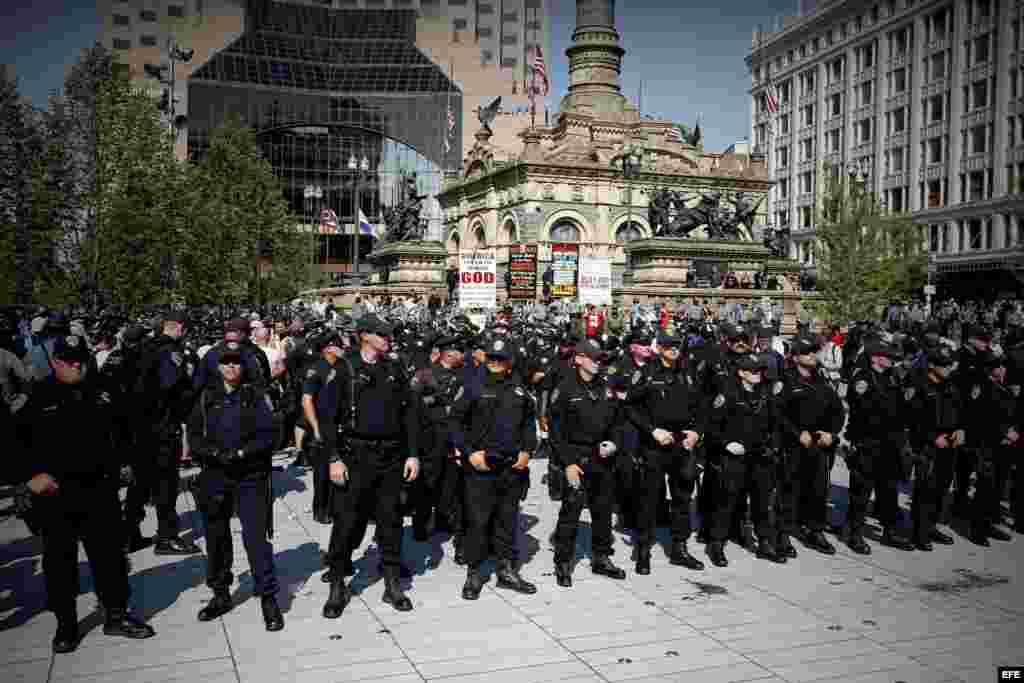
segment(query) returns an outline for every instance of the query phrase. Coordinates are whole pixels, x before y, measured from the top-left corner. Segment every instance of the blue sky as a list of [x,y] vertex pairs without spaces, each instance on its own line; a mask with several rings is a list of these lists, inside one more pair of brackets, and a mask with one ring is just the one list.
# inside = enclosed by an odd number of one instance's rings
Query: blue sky
[[[797,0],[733,0],[682,2],[675,0],[620,0],[617,4],[617,24],[626,53],[623,68],[623,91],[635,102],[643,80],[643,113],[666,117],[692,126],[700,113],[706,149],[719,151],[749,134],[749,79],[743,60],[749,51],[753,27],[773,25],[776,18],[796,14]],[[0,0],[0,63],[14,63],[22,91],[36,106],[45,107],[48,93],[62,86],[65,73],[81,51],[95,41],[99,31],[95,0]],[[548,56],[551,90],[548,102],[553,111],[568,85],[566,52],[575,22],[575,3],[571,0],[553,0],[552,55]]]

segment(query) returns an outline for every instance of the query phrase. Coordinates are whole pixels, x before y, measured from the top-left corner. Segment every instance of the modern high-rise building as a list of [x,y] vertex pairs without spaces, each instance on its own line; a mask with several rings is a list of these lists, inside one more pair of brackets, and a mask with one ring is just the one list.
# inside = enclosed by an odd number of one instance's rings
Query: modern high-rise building
[[[816,210],[821,203],[825,172],[863,174],[865,186],[881,199],[885,212],[908,213],[922,228],[922,238],[930,253],[932,278],[941,292],[972,294],[1019,290],[1024,277],[1024,83],[1021,46],[1024,3],[1005,0],[836,0],[818,3],[814,11],[788,21],[775,33],[755,32],[751,53],[746,59],[752,74],[752,138],[754,146],[767,154],[774,186],[770,195],[770,222],[792,228],[791,255],[813,270]],[[775,100],[768,102],[769,84],[774,86]]]
[[[501,149],[519,149],[518,133],[530,123],[527,87],[538,45],[549,68],[552,57],[550,10],[553,0],[280,0],[284,3],[340,10],[403,10],[416,12],[415,45],[451,78],[463,95],[458,115],[461,150],[470,150],[477,127],[476,110],[501,95],[503,108],[495,125],[492,144]],[[184,47],[196,51],[190,63],[176,66],[176,87],[179,112],[188,108],[186,83],[192,72],[241,35],[250,0],[97,0],[97,11],[104,29],[100,40],[127,62],[134,78],[144,82],[144,64],[167,64],[167,40],[174,35]],[[538,103],[538,123],[543,124],[545,115],[543,103]],[[178,148],[179,156],[185,153],[184,134]]]

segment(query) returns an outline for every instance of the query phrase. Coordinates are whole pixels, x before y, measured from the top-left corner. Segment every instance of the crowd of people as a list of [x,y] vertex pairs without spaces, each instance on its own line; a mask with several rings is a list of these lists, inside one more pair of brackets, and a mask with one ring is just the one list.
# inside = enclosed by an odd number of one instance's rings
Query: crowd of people
[[[823,335],[805,325],[784,339],[781,313],[768,306],[717,311],[703,301],[604,308],[565,302],[508,306],[479,318],[433,300],[360,299],[346,312],[327,300],[258,310],[218,307],[158,310],[131,320],[113,308],[97,312],[10,308],[0,318],[0,421],[9,441],[19,447],[10,483],[18,486],[18,514],[43,541],[43,568],[49,608],[58,617],[53,651],[70,652],[78,646],[78,542],[84,544],[105,613],[104,633],[138,639],[155,632],[129,611],[128,555],[150,549],[158,555],[194,555],[201,549],[183,534],[176,509],[181,466],[201,466],[193,488],[205,531],[209,601],[196,617],[207,622],[233,610],[231,517],[237,513],[267,631],[283,629],[273,548],[272,458],[282,453],[313,473],[315,519],[332,527],[322,580],[331,585],[322,616],[339,619],[352,599],[353,557],[373,520],[387,602],[400,612],[414,609],[401,584],[403,525],[410,516],[415,543],[449,533],[453,562],[466,567],[462,598],[479,599],[487,559],[495,559],[496,587],[532,595],[537,587],[522,575],[516,540],[519,506],[529,488],[531,460],[545,459],[547,492],[561,504],[553,536],[557,585],[572,587],[580,515],[590,509],[593,573],[623,580],[627,571],[613,560],[615,526],[634,535],[633,572],[648,576],[657,527],[671,528],[670,563],[696,572],[706,567],[691,551],[694,536],[714,567],[727,567],[730,542],[774,564],[796,559],[798,547],[833,555],[830,474],[840,451],[849,471],[848,512],[840,537],[854,553],[870,554],[867,518],[872,496],[882,544],[910,553],[956,542],[939,524],[963,522],[963,537],[982,547],[1024,531],[1020,428],[1024,343],[1020,302],[939,304],[930,318],[911,306],[892,305],[879,320],[832,327]],[[899,486],[913,484],[909,526],[900,522]],[[141,533],[147,505],[155,507],[157,530],[152,540]],[[943,503],[952,488],[953,504],[948,518]]]

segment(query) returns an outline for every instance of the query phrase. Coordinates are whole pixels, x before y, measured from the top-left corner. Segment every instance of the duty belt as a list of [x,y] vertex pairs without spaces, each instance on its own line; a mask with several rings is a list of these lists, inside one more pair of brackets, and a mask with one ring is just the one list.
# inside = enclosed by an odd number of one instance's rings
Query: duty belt
[[355,436],[350,436],[346,438],[350,443],[354,443],[362,445],[375,445],[380,447],[389,448],[398,447],[401,443],[399,439],[381,438],[370,438]]

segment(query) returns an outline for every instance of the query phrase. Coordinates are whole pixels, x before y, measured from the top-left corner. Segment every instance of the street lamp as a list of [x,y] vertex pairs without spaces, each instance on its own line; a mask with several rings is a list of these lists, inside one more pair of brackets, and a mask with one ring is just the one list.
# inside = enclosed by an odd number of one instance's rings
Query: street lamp
[[176,68],[177,63],[189,63],[194,55],[194,50],[182,48],[177,45],[173,37],[169,37],[167,43],[167,53],[169,64],[156,66],[149,64],[145,64],[143,69],[146,76],[155,80],[168,88],[163,91],[158,107],[162,111],[168,115],[171,133],[178,133],[187,123],[187,115],[176,115],[175,104],[178,100],[175,94]]
[[369,170],[370,161],[364,154],[360,162],[353,153],[348,160],[348,169],[353,172],[355,179],[355,198],[353,226],[353,277],[358,278],[359,241],[361,201],[361,185],[363,178],[363,174]]

